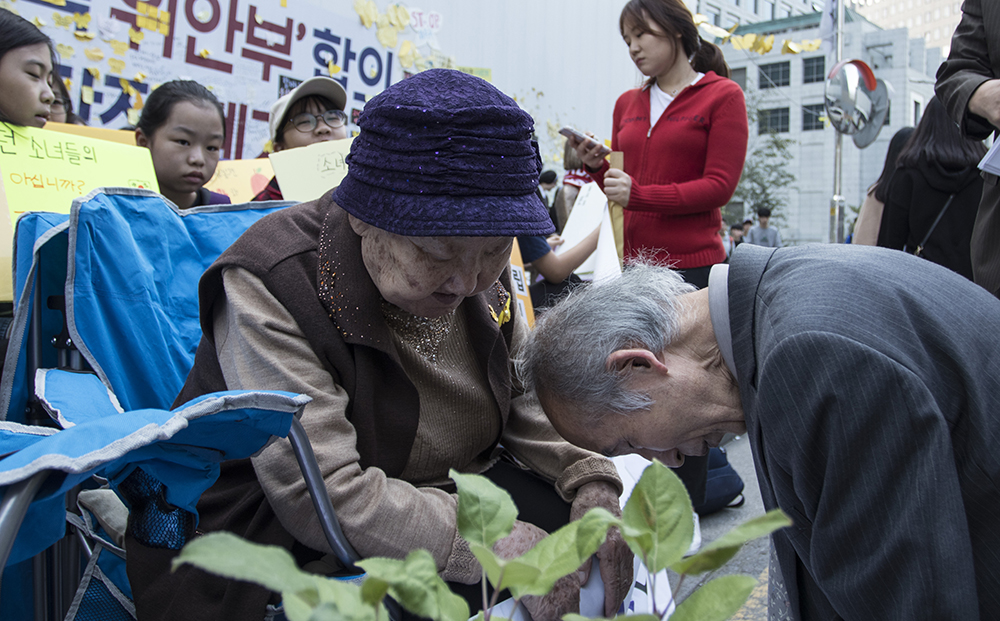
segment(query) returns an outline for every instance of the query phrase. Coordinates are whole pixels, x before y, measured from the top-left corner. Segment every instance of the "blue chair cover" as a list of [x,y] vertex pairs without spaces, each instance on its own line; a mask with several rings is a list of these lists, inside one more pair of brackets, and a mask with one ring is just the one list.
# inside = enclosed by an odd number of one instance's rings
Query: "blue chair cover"
[[182,210],[151,191],[126,188],[104,188],[74,204],[70,217],[68,253],[75,259],[68,267],[66,289],[70,336],[99,376],[113,390],[125,410],[169,407],[187,378],[201,334],[198,309],[197,285],[204,270],[256,220],[291,203],[267,202],[238,205],[217,205]]
[[[59,503],[57,527],[51,533],[35,524],[20,531],[8,564],[13,564],[35,555],[51,545],[65,534],[65,515],[61,508],[65,492],[96,474],[118,483],[139,466],[167,487],[166,501],[197,516],[195,505],[201,494],[218,478],[220,461],[248,457],[261,449],[275,436],[287,436],[292,415],[310,399],[305,396],[278,392],[244,391],[215,393],[196,399],[173,411],[146,409],[119,413],[107,402],[95,405],[100,411],[113,413],[98,417],[85,413],[67,429],[57,431],[5,422],[0,423],[0,453],[12,452],[0,461],[0,489],[25,480],[42,471],[49,471],[50,475],[35,497],[36,504],[55,498]],[[59,380],[66,376],[86,378],[99,387],[100,383],[96,376],[49,369],[39,373],[39,385],[45,395],[43,406],[68,412],[85,410],[91,406],[69,391],[59,389]],[[97,390],[89,390],[88,395],[102,394]]]
[[[87,362],[117,396],[123,409],[168,408],[187,377],[200,336],[197,285],[203,271],[252,224],[267,214],[290,205],[293,201],[270,201],[231,205],[211,205],[182,210],[153,191],[125,188],[100,188],[74,201],[70,215],[34,212],[19,217],[15,238],[14,265],[15,307],[14,324],[0,384],[0,419],[22,423],[29,394],[26,362],[28,325],[34,310],[32,292],[40,286],[42,298],[42,337],[46,340],[62,330],[63,314],[43,306],[49,295],[66,295],[69,334]],[[39,367],[57,367],[56,351],[45,343]]]
[[[24,575],[30,572],[30,562],[10,567],[16,558],[27,558],[63,536],[65,529],[64,491],[97,471],[115,482],[123,480],[141,463],[141,469],[167,484],[169,502],[193,512],[197,497],[218,477],[218,461],[248,455],[246,447],[226,445],[251,411],[250,406],[227,410],[227,417],[178,430],[179,420],[162,412],[144,412],[133,422],[124,419],[138,415],[128,410],[163,410],[170,406],[189,371],[200,336],[197,289],[201,273],[256,220],[294,202],[282,201],[204,206],[183,211],[154,192],[124,188],[102,188],[74,201],[70,215],[32,212],[18,219],[14,251],[15,315],[0,388],[0,420],[23,423],[33,378],[28,377],[28,327],[33,315],[41,320],[40,368],[57,367],[57,352],[47,341],[63,329],[63,313],[45,307],[49,296],[66,295],[66,328],[85,361],[97,372],[103,386],[78,374],[37,376],[49,412],[73,433],[35,448],[32,434],[10,433],[6,441],[12,455],[0,462],[5,469],[33,455],[56,454],[51,448],[84,432],[108,439],[125,432],[124,447],[165,424],[178,438],[167,442],[162,438],[98,466],[96,454],[67,454],[92,465],[90,470],[67,466],[73,471],[50,478],[44,492],[29,509],[30,534],[20,533],[4,578],[0,617],[13,618],[11,592],[24,594]],[[204,399],[178,409],[189,414],[200,412]],[[35,309],[34,292],[40,292],[43,307]],[[132,427],[148,417],[146,432]],[[232,408],[226,396],[217,406]],[[274,433],[263,428],[261,438]],[[0,443],[0,457],[7,452]]]
[[[14,241],[14,290],[18,295],[15,300],[15,313],[0,385],[0,420],[25,423],[25,411],[30,391],[27,371],[28,323],[35,311],[33,293],[36,287],[41,287],[43,306],[37,310],[41,318],[43,336],[50,337],[60,332],[63,324],[62,313],[45,307],[44,300],[51,295],[61,295],[65,286],[68,240],[69,215],[40,212],[29,212],[18,218]],[[41,349],[42,356],[38,366],[53,367],[57,365],[57,351],[47,346]]]

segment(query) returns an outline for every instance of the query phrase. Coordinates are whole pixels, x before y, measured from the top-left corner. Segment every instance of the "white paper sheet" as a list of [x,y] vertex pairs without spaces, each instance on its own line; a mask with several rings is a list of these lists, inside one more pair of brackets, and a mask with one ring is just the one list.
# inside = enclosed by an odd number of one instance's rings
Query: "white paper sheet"
[[[554,251],[558,255],[575,246],[601,224],[602,215],[607,209],[607,200],[596,183],[591,182],[581,188],[562,233],[565,243]],[[575,274],[587,279],[594,273],[596,261],[594,253],[575,270]]]
[[1000,140],[995,140],[988,152],[981,161],[978,167],[979,169],[995,175],[1000,175],[1000,147]]

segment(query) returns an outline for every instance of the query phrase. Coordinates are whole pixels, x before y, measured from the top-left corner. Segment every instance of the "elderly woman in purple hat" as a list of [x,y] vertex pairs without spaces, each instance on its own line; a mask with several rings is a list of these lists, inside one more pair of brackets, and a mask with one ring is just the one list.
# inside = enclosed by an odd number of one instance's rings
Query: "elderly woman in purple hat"
[[[454,71],[431,70],[400,82],[367,103],[350,153],[348,178],[321,199],[282,210],[259,221],[205,273],[200,286],[204,337],[179,402],[221,389],[277,389],[311,395],[302,417],[346,536],[361,555],[401,558],[416,547],[430,550],[441,574],[459,593],[466,584],[473,606],[481,603],[480,567],[456,528],[456,497],[447,472],[483,473],[510,491],[521,511],[511,535],[495,544],[502,557],[520,555],[556,528],[597,505],[617,513],[621,482],[610,460],[567,444],[511,378],[510,352],[524,339],[528,327],[512,305],[508,265],[514,236],[551,234],[552,223],[536,192],[540,166],[531,117],[486,81]],[[312,569],[332,559],[288,442],[281,439],[250,460],[225,463],[220,479],[199,502],[200,530],[229,530],[257,542],[282,545]],[[177,551],[156,549],[132,537],[127,541],[128,567],[139,618],[262,619],[278,595],[247,583],[228,582],[185,566],[171,575],[168,562]],[[606,591],[605,613],[613,616],[631,583],[632,555],[615,532],[597,554]],[[536,620],[556,619],[578,607],[580,575],[571,573],[545,598],[525,598]]]

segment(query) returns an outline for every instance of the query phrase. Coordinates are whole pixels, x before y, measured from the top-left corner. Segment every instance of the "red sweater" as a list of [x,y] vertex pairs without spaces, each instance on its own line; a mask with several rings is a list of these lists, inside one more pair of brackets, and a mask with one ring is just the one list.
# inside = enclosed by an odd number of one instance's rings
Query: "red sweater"
[[[746,109],[742,89],[734,82],[708,71],[695,85],[685,88],[663,113],[655,126],[650,129],[650,97],[647,88],[631,90],[620,96],[614,110],[612,150],[624,152],[624,169],[632,178],[630,199],[624,214],[624,249],[626,261],[651,254],[657,260],[666,260],[679,269],[707,266],[724,261],[726,254],[719,232],[721,225],[721,209],[731,198],[740,178],[746,153],[748,134]],[[603,188],[603,178],[608,166],[606,162],[602,169],[590,175]]]

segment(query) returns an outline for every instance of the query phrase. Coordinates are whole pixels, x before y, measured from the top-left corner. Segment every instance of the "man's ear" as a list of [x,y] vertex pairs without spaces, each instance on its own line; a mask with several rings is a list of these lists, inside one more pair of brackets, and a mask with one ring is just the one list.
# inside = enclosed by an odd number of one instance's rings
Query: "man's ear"
[[665,374],[668,372],[666,365],[657,358],[649,349],[625,349],[614,351],[607,357],[606,368],[617,373],[631,373],[642,370]]

